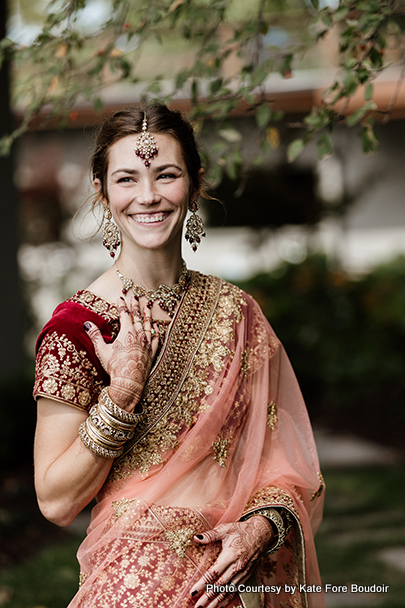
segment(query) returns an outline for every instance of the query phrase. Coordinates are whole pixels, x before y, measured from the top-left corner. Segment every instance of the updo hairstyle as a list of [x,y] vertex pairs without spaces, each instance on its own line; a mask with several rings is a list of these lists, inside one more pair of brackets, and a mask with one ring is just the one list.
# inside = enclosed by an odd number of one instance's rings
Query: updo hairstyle
[[188,173],[194,190],[201,190],[203,179],[199,173],[202,165],[191,124],[184,119],[179,111],[169,110],[165,104],[154,104],[143,107],[132,107],[119,111],[105,121],[98,132],[95,149],[91,162],[93,180],[97,178],[101,181],[101,190],[97,195],[93,203],[93,209],[99,202],[103,196],[108,201],[106,182],[109,150],[114,143],[127,136],[141,133],[143,120],[146,115],[147,121],[147,128],[150,133],[161,133],[169,135],[179,142]]

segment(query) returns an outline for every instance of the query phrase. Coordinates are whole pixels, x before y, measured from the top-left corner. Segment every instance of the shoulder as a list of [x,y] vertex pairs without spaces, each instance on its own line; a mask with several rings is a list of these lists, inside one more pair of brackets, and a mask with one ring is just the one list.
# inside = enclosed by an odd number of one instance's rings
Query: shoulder
[[51,335],[65,336],[77,345],[86,348],[89,346],[89,341],[83,327],[84,321],[91,321],[97,325],[103,333],[109,334],[108,326],[118,322],[118,312],[115,306],[95,294],[85,290],[81,290],[57,306],[50,319],[42,329],[37,340],[36,348],[37,352],[45,338]]
[[89,320],[97,324],[106,339],[111,338],[111,328],[106,317],[80,302],[83,292],[79,292],[59,305],[55,310],[51,318],[42,330],[38,338],[36,348],[36,366],[34,392],[35,399],[42,396],[57,400],[82,409],[89,409],[93,399],[96,398],[105,380],[105,374],[95,354],[93,346],[83,326],[85,321]]

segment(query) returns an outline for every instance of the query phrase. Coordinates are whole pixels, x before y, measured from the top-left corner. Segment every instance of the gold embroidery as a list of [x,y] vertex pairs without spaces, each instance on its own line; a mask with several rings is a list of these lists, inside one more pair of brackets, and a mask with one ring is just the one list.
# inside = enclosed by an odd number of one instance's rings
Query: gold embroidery
[[85,290],[81,290],[72,296],[68,301],[80,304],[86,308],[98,314],[110,322],[118,322],[118,310],[116,306],[93,293]]
[[195,535],[196,531],[192,528],[188,527],[183,527],[176,530],[166,530],[165,535],[167,539],[170,543],[171,548],[179,557],[184,558],[186,554],[186,550],[191,544],[191,538]]
[[38,352],[36,368],[36,376],[34,390],[34,396],[40,396],[51,397],[83,409],[89,409],[90,404],[95,403],[104,383],[100,379],[96,367],[91,363],[85,350],[78,350],[65,334],[60,335],[55,331],[45,335]]
[[241,369],[246,379],[248,377],[249,365],[248,358],[248,354],[246,350],[244,350],[241,355]]
[[[174,605],[184,608],[190,605],[190,581],[195,580],[212,565],[220,551],[220,547],[208,547],[191,542],[192,531],[199,533],[209,530],[211,526],[198,511],[189,508],[169,507],[152,504],[149,509],[138,500],[139,504],[134,509],[133,518],[122,527],[122,521],[113,515],[108,524],[110,529],[106,531],[105,542],[98,544],[89,556],[84,577],[89,577],[92,573],[92,578],[80,588],[76,600],[78,606],[120,606],[129,608],[134,605],[134,590],[136,587],[136,605],[146,608],[170,608]],[[181,552],[184,547],[184,557],[180,560],[174,545]]]
[[271,430],[275,431],[277,427],[278,420],[277,411],[277,407],[276,402],[272,401],[268,404],[267,417],[267,424]]
[[226,468],[226,461],[229,457],[229,453],[228,448],[230,441],[229,439],[219,439],[215,442],[213,442],[214,454],[214,460],[218,462],[221,467]]
[[[234,339],[234,322],[243,318],[242,305],[245,301],[241,296],[241,290],[227,283],[223,283],[218,297],[218,279],[194,273],[187,298],[181,305],[177,322],[170,337],[168,346],[163,348],[163,357],[154,384],[150,383],[145,392],[142,404],[145,415],[144,429],[137,428],[138,433],[144,435],[130,451],[114,463],[108,479],[109,482],[127,478],[135,468],[143,475],[147,474],[152,466],[163,464],[174,450],[178,447],[180,434],[195,424],[198,415],[208,411],[217,388],[217,378],[232,359],[234,353],[227,347]],[[176,385],[182,366],[177,357],[180,353],[183,361],[187,362],[186,346],[197,340],[199,331],[190,323],[205,322],[210,319],[204,339],[200,344],[173,404],[167,408],[168,398],[172,383]],[[186,460],[192,457],[192,452],[197,456],[198,451],[205,448],[195,443],[192,450],[183,456]],[[187,323],[187,327],[180,325],[184,318]],[[213,314],[209,316],[214,303],[215,307]],[[147,433],[154,419],[158,419]],[[202,318],[202,309],[206,317]]]
[[299,520],[299,514],[290,495],[282,489],[275,486],[268,486],[258,491],[251,499],[244,510],[243,515],[247,514],[249,512],[256,510],[265,506],[279,506],[284,507],[294,514],[295,517]]
[[83,585],[85,581],[88,577],[88,574],[83,573],[85,572],[80,572],[79,575],[79,588]]
[[321,495],[323,491],[325,486],[323,477],[321,473],[322,472],[318,472],[318,478],[320,482],[320,484],[318,488],[311,497],[311,501],[317,498]]
[[294,484],[293,488],[297,496],[302,503],[303,501],[303,499],[299,490],[297,486],[295,485]]
[[119,501],[113,501],[112,503],[112,507],[114,511],[115,517],[118,518],[125,514],[128,509],[132,503],[136,502],[136,499],[128,499],[124,498]]

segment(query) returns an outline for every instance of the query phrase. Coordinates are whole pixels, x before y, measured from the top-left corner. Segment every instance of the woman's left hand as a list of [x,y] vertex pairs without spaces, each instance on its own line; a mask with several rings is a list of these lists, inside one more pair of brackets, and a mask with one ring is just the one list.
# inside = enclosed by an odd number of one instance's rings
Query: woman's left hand
[[191,594],[194,596],[204,591],[203,595],[196,601],[196,607],[213,608],[226,605],[225,600],[230,601],[235,594],[207,591],[206,587],[209,583],[218,587],[233,584],[237,588],[237,584],[248,578],[249,572],[253,563],[259,556],[261,552],[272,539],[274,535],[272,524],[264,517],[259,515],[252,517],[246,521],[220,525],[207,532],[195,536],[194,540],[202,545],[218,541],[222,541],[222,550],[216,561],[199,580],[193,587]]

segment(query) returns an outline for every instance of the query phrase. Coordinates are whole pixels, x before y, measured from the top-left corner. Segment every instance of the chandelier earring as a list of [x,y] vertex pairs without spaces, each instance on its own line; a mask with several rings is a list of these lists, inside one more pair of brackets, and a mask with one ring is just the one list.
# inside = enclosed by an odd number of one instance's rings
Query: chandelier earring
[[201,238],[206,236],[204,229],[204,224],[202,219],[197,213],[199,206],[198,200],[194,199],[189,202],[188,208],[192,215],[189,218],[186,223],[186,230],[185,239],[189,242],[191,247],[194,252],[196,251],[201,241]]
[[109,252],[111,257],[114,258],[117,250],[121,243],[120,238],[120,232],[118,226],[114,223],[110,209],[107,206],[104,211],[102,230],[103,240],[103,244]]

